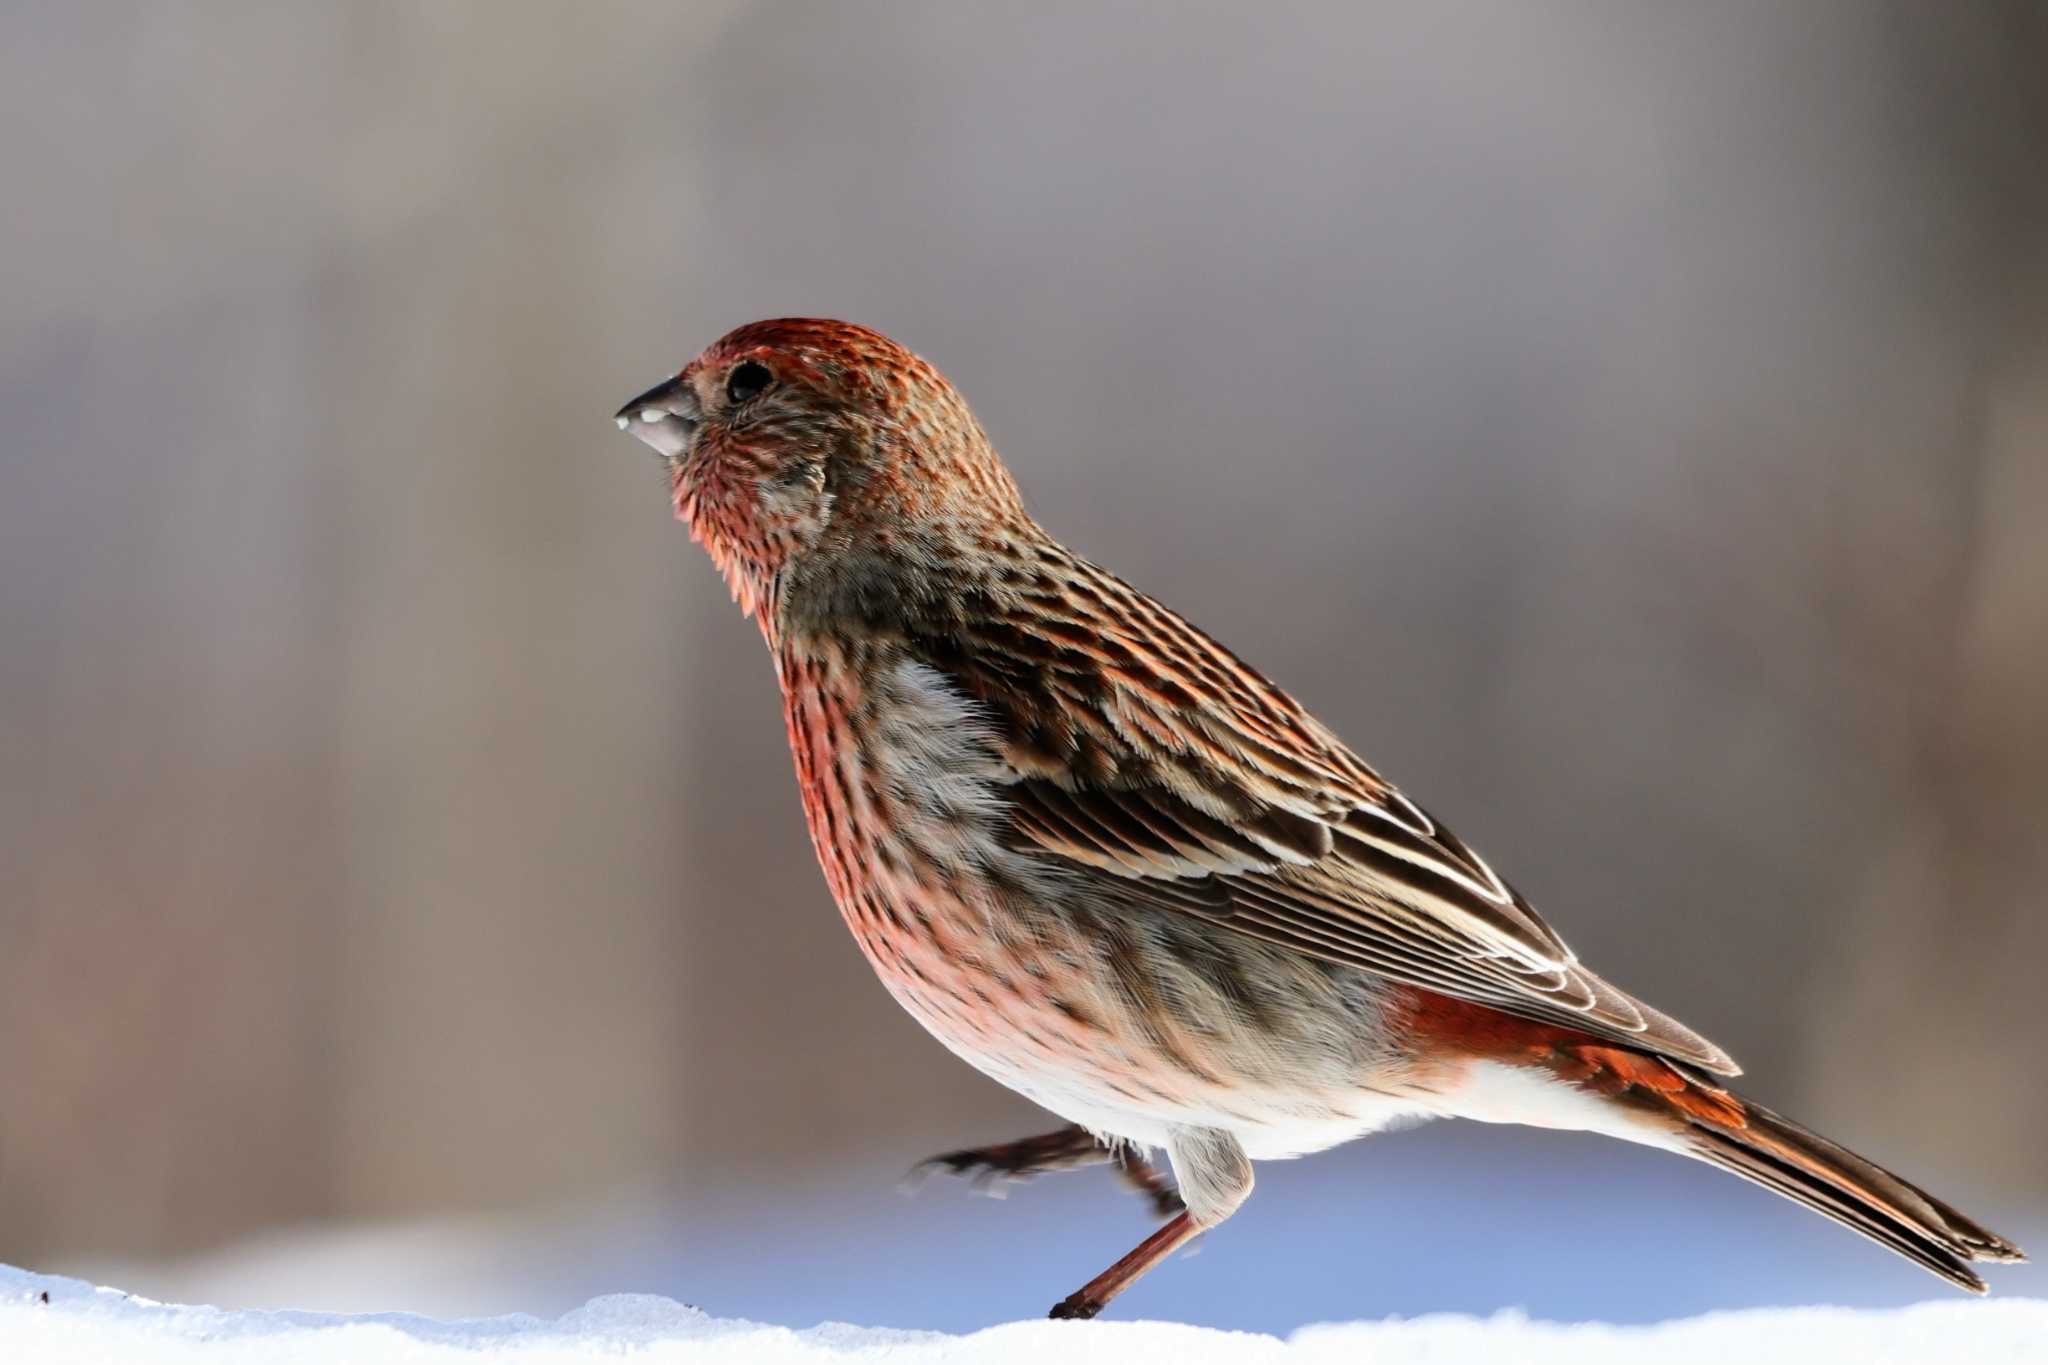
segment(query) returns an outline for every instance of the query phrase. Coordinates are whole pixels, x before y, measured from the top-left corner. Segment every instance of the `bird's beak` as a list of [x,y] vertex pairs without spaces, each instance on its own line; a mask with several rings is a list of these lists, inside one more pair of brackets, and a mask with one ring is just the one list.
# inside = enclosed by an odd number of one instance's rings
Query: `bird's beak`
[[615,420],[619,428],[633,434],[671,462],[685,458],[698,422],[698,411],[695,393],[678,375],[633,398],[616,413]]

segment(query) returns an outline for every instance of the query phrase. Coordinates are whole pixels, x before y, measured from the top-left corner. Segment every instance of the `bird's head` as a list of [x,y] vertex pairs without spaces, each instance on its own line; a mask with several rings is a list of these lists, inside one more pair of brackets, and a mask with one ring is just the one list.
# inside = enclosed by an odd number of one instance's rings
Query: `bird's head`
[[933,567],[958,553],[972,553],[976,539],[1026,523],[1015,486],[961,396],[935,368],[886,337],[853,324],[819,319],[779,319],[748,324],[720,338],[675,376],[625,404],[616,422],[658,452],[669,470],[676,513],[716,562],[742,608],[772,630],[778,597],[794,577],[855,583],[881,564]]

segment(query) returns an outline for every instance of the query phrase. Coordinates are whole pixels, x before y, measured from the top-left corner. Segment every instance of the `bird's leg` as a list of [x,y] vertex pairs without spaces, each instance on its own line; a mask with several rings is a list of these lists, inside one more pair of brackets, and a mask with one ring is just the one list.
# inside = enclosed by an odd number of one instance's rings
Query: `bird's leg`
[[1055,1319],[1092,1319],[1113,1299],[1147,1271],[1202,1232],[1226,1220],[1249,1195],[1253,1182],[1252,1166],[1234,1137],[1220,1129],[1176,1128],[1167,1148],[1186,1208],[1113,1265],[1053,1307],[1049,1316]]
[[1054,1319],[1087,1319],[1095,1317],[1110,1301],[1157,1263],[1199,1234],[1201,1230],[1194,1222],[1190,1213],[1183,1211],[1153,1233],[1130,1252],[1051,1309],[1049,1316]]
[[1053,1132],[1002,1144],[944,1153],[922,1162],[913,1170],[913,1178],[942,1167],[953,1174],[971,1177],[979,1187],[990,1187],[1000,1180],[1023,1180],[1039,1174],[1113,1161],[1123,1182],[1147,1198],[1157,1215],[1164,1217],[1180,1211],[1183,1207],[1171,1184],[1152,1165],[1132,1152],[1113,1152],[1083,1126],[1072,1125]]
[[1048,1172],[1093,1165],[1110,1160],[1111,1153],[1092,1133],[1077,1124],[1049,1133],[1010,1142],[943,1153],[921,1162],[912,1172],[916,1177],[942,1167],[952,1174],[972,1177],[978,1186],[992,1185],[999,1180],[1022,1180]]

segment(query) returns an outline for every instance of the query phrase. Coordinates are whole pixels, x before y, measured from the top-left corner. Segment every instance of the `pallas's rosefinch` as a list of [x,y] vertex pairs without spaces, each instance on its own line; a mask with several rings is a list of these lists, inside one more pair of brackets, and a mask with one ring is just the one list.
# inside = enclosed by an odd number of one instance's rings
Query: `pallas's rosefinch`
[[1974,1292],[1985,1286],[1968,1262],[2021,1260],[2020,1249],[1900,1178],[1725,1088],[1738,1069],[1720,1047],[1597,977],[1490,866],[1266,678],[1169,609],[1064,546],[1027,515],[1016,486],[958,392],[930,364],[873,331],[835,321],[785,318],[736,329],[616,417],[665,459],[677,510],[771,648],[813,846],[844,919],[891,995],[951,1051],[1073,1125],[1040,1138],[934,1158],[955,1170],[1013,1176],[1155,1147],[1169,1158],[1179,1198],[1137,1160],[1125,1172],[1170,1218],[1139,1246],[1053,1309],[1054,1317],[1089,1317],[1173,1249],[1228,1217],[1253,1189],[1253,1161],[1317,1151],[1402,1120],[1442,1115],[1593,1131],[1699,1158],[1789,1196]]

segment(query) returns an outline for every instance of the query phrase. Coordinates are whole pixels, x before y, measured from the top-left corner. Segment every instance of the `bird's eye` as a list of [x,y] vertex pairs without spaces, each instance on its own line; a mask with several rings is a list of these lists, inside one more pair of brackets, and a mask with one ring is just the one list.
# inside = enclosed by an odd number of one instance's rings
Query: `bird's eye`
[[726,395],[729,402],[736,405],[746,402],[767,388],[773,381],[773,375],[764,365],[749,361],[736,366],[729,374],[726,387]]

